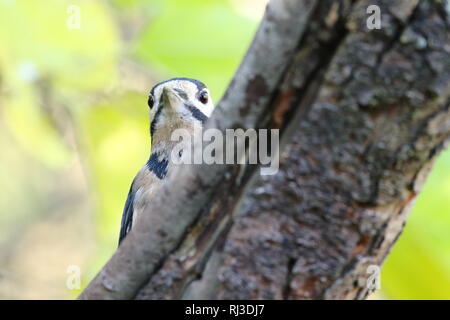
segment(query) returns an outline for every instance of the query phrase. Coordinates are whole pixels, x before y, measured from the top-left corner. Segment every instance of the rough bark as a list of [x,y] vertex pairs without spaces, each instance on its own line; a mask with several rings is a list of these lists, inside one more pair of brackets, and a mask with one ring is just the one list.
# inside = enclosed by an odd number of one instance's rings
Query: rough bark
[[[282,136],[281,170],[275,176],[259,176],[254,166],[192,166],[179,171],[176,179],[167,182],[163,196],[155,201],[144,224],[132,231],[118,251],[83,293],[81,298],[128,298],[151,299],[188,298],[278,299],[363,298],[369,293],[366,284],[368,266],[381,264],[401,232],[407,215],[438,153],[445,145],[450,135],[450,8],[447,1],[429,0],[378,1],[358,0],[288,1],[271,1],[250,49],[208,125],[220,128],[280,128]],[[367,6],[379,5],[382,13],[382,29],[367,30]]]
[[[135,226],[113,256],[80,296],[81,299],[127,299],[135,297],[140,287],[149,280],[161,265],[188,235],[188,231],[202,214],[218,212],[214,208],[221,208],[218,202],[234,203],[254,170],[254,166],[203,165],[179,166],[176,173],[170,176],[165,182],[160,192],[160,196],[150,203],[147,209],[148,214],[139,225]],[[296,39],[300,38],[309,19],[310,13],[317,1],[302,1],[301,5],[295,0],[278,0],[270,3],[264,19],[244,60],[211,118],[206,125],[224,131],[228,128],[254,128],[270,122],[269,112],[272,98],[278,87],[288,61],[293,57],[297,44]],[[190,251],[188,256],[182,256],[181,261],[189,262]],[[227,197],[222,196],[224,190],[229,193]]]

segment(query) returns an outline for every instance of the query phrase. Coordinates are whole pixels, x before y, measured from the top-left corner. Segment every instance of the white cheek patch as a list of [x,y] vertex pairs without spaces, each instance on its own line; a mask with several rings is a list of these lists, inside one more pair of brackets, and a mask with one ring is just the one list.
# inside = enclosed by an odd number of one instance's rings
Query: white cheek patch
[[[199,99],[199,89],[196,84],[188,81],[181,81],[171,84],[174,87],[172,87],[178,94],[181,98],[182,102],[180,105],[175,106],[177,112],[184,115],[189,117],[193,117],[198,120],[204,123],[211,114],[213,109],[212,103],[210,99],[207,104],[203,104]],[[202,91],[205,90],[209,93],[205,87]]]
[[210,98],[207,104],[205,104],[201,103],[197,98],[194,103],[194,106],[200,110],[205,116],[210,117],[210,116],[212,113],[213,109],[213,105],[211,100]]

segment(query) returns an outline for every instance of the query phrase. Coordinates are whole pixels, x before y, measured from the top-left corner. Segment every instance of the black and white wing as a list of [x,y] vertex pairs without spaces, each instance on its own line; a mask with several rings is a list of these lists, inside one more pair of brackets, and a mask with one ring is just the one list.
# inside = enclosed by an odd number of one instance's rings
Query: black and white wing
[[133,205],[135,194],[134,190],[133,192],[133,187],[134,181],[133,181],[127,198],[123,212],[121,224],[121,228],[119,238],[119,245],[124,238],[131,229],[132,225],[133,217],[134,206]]

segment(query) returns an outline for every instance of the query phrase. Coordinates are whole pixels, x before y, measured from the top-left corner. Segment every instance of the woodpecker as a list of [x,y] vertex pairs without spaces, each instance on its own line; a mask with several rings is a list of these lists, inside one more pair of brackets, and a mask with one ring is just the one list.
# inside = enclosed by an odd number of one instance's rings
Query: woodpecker
[[148,102],[150,117],[151,150],[149,159],[136,175],[130,188],[123,212],[119,240],[119,245],[128,233],[140,220],[148,203],[157,195],[156,191],[170,172],[173,166],[171,155],[176,142],[170,140],[172,132],[176,129],[184,129],[190,132],[201,128],[213,111],[214,106],[208,88],[200,81],[189,78],[174,78],[156,84],[151,90],[148,97]]

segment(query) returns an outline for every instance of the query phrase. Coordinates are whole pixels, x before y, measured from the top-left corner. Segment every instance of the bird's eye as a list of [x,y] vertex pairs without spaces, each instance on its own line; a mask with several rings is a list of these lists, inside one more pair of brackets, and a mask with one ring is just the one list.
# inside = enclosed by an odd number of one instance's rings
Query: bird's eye
[[153,107],[154,103],[154,98],[152,94],[150,94],[148,98],[148,105],[150,108],[151,109]]
[[208,103],[209,97],[208,92],[206,91],[202,91],[199,96],[199,98],[198,98],[201,103],[206,104]]

